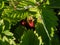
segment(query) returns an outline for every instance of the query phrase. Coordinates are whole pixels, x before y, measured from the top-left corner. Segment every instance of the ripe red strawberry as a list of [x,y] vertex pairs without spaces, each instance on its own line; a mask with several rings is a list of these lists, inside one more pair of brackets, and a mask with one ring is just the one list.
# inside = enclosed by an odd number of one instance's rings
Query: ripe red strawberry
[[27,19],[28,24],[31,28],[34,27],[34,20],[32,16],[29,16]]
[[31,19],[28,23],[30,27],[34,27],[34,23]]
[[22,25],[26,25],[26,22],[24,21],[22,21]]
[[24,20],[22,20],[20,21],[21,25],[25,26],[26,25],[26,21]]

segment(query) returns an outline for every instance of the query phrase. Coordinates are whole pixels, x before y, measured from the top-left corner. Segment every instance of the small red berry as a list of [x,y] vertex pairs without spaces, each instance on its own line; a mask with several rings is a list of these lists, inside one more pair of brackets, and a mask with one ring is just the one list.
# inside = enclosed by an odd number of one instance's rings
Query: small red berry
[[23,21],[22,24],[23,25],[27,24]]
[[23,20],[19,22],[21,23],[21,25],[25,26],[26,24],[27,23]]
[[30,27],[34,27],[34,23],[31,19],[28,23]]

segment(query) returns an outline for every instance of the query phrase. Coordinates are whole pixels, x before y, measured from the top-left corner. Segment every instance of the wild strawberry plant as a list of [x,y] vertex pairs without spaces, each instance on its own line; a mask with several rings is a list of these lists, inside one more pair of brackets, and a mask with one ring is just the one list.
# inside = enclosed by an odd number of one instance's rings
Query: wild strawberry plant
[[[58,25],[57,20],[58,22],[58,18],[57,18],[53,9],[54,8],[56,4],[52,5],[54,1],[50,0],[0,0],[0,44],[3,45],[59,45],[59,42],[58,37],[55,32],[57,30],[56,26]],[[59,6],[60,5],[56,6],[58,9]]]

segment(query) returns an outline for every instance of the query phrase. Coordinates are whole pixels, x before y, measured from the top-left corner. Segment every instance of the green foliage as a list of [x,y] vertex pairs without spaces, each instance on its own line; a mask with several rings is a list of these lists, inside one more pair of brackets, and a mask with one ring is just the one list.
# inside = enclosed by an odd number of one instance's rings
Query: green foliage
[[50,6],[53,8],[60,8],[60,0],[50,0]]
[[[59,5],[58,1],[59,2],[60,1],[56,0],[57,2],[57,3],[55,2],[54,4],[54,1],[44,0],[46,1],[42,0],[0,0],[0,44],[3,45],[55,45],[60,44],[58,38],[57,34],[55,34],[56,29],[57,31],[56,26],[58,25],[57,22],[58,20],[53,10],[53,9],[50,8],[53,6],[59,7],[58,3]],[[32,16],[34,18],[35,26],[35,31],[32,30],[34,29],[26,29],[26,27],[19,24],[19,25],[17,28],[16,26],[14,30],[14,27],[12,31],[14,32],[11,32],[12,25],[13,26],[17,24],[17,23],[24,19],[29,18],[29,16]]]
[[24,33],[22,37],[21,36],[22,41],[21,39],[21,45],[39,45],[39,42],[38,37],[33,33],[35,32],[28,30],[30,31],[24,32]]

